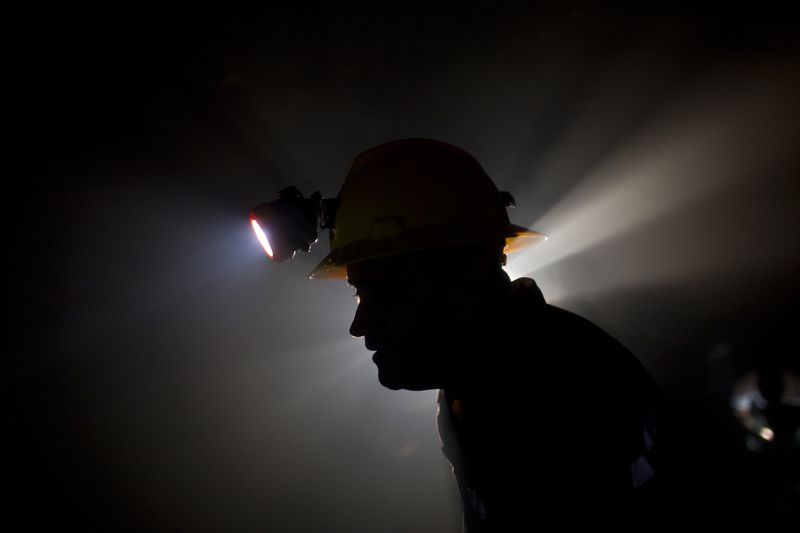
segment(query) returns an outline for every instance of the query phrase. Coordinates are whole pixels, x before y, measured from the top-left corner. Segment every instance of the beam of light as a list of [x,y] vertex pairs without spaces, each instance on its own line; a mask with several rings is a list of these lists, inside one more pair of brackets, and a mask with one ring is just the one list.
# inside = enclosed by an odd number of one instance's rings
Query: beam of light
[[772,441],[774,437],[774,433],[772,429],[768,427],[763,427],[759,433],[759,436],[763,439],[767,441]]
[[[174,322],[197,316],[210,307],[207,302],[222,286],[227,288],[224,298],[234,298],[233,291],[242,273],[248,269],[263,268],[263,256],[252,247],[252,233],[243,226],[240,211],[224,210],[184,190],[180,195],[181,211],[174,210],[177,201],[170,189],[144,187],[120,189],[110,187],[102,192],[105,202],[91,207],[91,213],[99,220],[109,220],[102,228],[115,238],[101,239],[92,233],[70,242],[70,253],[81,258],[82,270],[71,271],[66,281],[70,287],[83,286],[88,278],[93,280],[92,291],[84,290],[81,304],[61,320],[52,322],[35,341],[72,346],[76,353],[89,354],[129,338],[132,333],[157,323],[175,328]],[[147,268],[138,268],[129,262],[119,263],[125,254],[125,246],[133,246],[136,256],[146,259]],[[68,356],[70,352],[58,353],[51,349],[42,349],[41,365],[61,364],[60,358]],[[136,236],[140,231],[148,236],[146,247]],[[190,310],[186,305],[189,300],[199,302]],[[151,336],[146,342],[159,342],[160,337]],[[141,205],[149,205],[146,215],[142,214]],[[109,244],[100,246],[100,240]],[[176,332],[172,338],[180,338]]]
[[273,251],[266,234],[255,219],[251,219],[251,223],[257,237],[262,247],[270,258],[273,258]]
[[[767,77],[754,83],[732,85],[729,80],[707,82],[654,117],[634,139],[607,157],[530,226],[551,238],[533,249],[509,256],[508,271],[512,278],[535,273],[559,298],[567,298],[586,287],[567,288],[552,270],[571,258],[588,253],[597,259],[597,250],[621,243],[615,250],[616,256],[598,263],[593,290],[672,283],[730,273],[731,269],[760,268],[784,263],[790,246],[775,246],[775,239],[787,234],[786,223],[794,218],[786,206],[772,213],[766,204],[781,204],[791,185],[780,173],[791,159],[798,126],[786,111],[793,98],[793,83]],[[568,146],[564,148],[565,157],[581,157],[579,147],[571,154]]]

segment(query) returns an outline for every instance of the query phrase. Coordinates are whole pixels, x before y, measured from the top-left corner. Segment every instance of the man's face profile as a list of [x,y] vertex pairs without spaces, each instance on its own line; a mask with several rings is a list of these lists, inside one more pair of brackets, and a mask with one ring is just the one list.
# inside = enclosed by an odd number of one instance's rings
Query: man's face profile
[[460,316],[457,292],[442,276],[441,270],[434,265],[430,269],[420,257],[402,255],[353,263],[347,267],[348,281],[356,290],[358,305],[350,330],[351,335],[364,338],[367,349],[375,352],[373,360],[377,366],[381,384],[390,389],[424,390],[444,387],[456,361]]

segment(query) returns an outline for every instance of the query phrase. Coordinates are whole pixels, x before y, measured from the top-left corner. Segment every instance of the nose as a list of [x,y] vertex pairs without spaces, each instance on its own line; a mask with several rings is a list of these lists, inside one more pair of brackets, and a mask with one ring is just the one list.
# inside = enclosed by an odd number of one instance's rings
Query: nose
[[349,332],[352,336],[357,338],[365,336],[367,332],[367,312],[365,304],[363,302],[359,302],[353,320],[349,329]]

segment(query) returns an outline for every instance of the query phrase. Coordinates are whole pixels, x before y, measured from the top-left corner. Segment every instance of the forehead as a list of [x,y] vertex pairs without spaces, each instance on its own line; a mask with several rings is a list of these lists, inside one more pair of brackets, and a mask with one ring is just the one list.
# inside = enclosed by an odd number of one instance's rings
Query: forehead
[[363,286],[368,285],[372,286],[390,282],[394,285],[402,285],[406,283],[419,282],[428,268],[425,258],[417,254],[399,254],[397,255],[362,261],[347,265],[347,277],[350,284],[356,286]]
[[347,277],[350,284],[359,287],[366,285],[377,285],[390,283],[395,287],[407,285],[423,285],[447,283],[455,282],[458,272],[463,265],[463,260],[455,259],[451,249],[445,248],[433,248],[413,251],[361,261],[347,265]]
[[374,285],[379,284],[388,280],[398,278],[398,269],[383,257],[382,259],[368,260],[351,264],[347,266],[347,277],[348,283],[354,286]]

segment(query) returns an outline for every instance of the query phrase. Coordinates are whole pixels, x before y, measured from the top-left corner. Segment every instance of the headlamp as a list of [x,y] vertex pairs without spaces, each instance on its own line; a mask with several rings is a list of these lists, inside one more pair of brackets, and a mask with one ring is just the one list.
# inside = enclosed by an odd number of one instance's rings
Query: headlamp
[[299,251],[308,252],[317,239],[319,229],[332,227],[336,204],[336,199],[324,199],[319,191],[314,192],[310,198],[305,198],[294,185],[280,191],[277,200],[257,206],[250,212],[250,223],[263,249],[271,260],[279,262],[292,258]]

